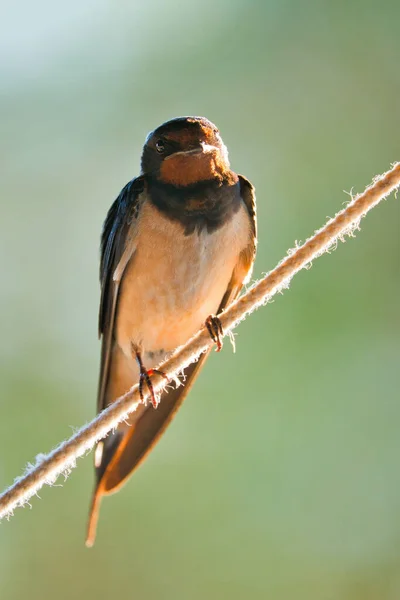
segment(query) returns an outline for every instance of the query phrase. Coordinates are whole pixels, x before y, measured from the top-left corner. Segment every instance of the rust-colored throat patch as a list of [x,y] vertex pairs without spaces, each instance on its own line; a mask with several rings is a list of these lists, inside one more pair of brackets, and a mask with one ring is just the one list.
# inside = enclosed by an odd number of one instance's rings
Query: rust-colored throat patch
[[189,186],[204,181],[215,179],[221,180],[226,178],[230,171],[229,165],[219,148],[210,146],[206,149],[201,151],[178,152],[164,159],[160,169],[160,180],[165,183],[177,186]]

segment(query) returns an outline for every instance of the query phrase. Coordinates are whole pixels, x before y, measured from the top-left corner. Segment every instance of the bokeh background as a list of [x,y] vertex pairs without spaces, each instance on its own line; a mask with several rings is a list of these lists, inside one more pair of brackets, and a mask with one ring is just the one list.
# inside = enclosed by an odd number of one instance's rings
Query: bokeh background
[[[116,2],[109,0],[71,0],[67,3],[16,1],[2,4],[0,43],[1,148],[0,289],[0,485],[4,489],[38,453],[47,451],[94,415],[99,353],[97,334],[99,233],[107,209],[123,185],[138,173],[141,147],[147,132],[171,116],[201,113],[217,123],[228,146],[233,167],[253,181],[258,191],[259,248],[255,277],[272,268],[297,240],[303,240],[342,207],[350,190],[359,191],[400,156],[399,129],[400,68],[399,3],[357,1],[305,2],[231,0]],[[175,600],[219,599],[392,600],[400,598],[400,477],[399,460],[400,206],[392,197],[363,220],[361,233],[296,277],[290,289],[239,327],[235,356],[227,343],[221,356],[213,355],[181,412],[155,450],[122,492],[104,501],[96,546],[88,551],[83,544],[92,481],[92,456],[84,458],[63,486],[47,489],[0,528],[0,598],[4,600],[137,598]]]

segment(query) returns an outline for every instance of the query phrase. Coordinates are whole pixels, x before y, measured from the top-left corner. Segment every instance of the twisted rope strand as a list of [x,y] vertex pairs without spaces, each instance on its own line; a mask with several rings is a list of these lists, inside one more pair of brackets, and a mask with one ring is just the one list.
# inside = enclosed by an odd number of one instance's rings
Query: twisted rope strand
[[[346,207],[330,220],[301,246],[292,251],[269,273],[226,309],[220,317],[225,334],[230,331],[251,312],[269,300],[279,291],[287,287],[292,277],[331,247],[339,240],[357,228],[360,220],[371,209],[395,189],[400,186],[400,163],[396,163],[390,171],[376,178],[370,186],[361,194],[352,199]],[[91,450],[97,441],[104,437],[122,421],[135,411],[141,402],[136,384],[130,390],[79,430],[69,439],[63,442],[47,455],[41,454],[36,457],[36,465],[30,465],[25,473],[0,495],[0,519],[11,516],[15,507],[23,506],[44,484],[52,485],[60,474],[67,476],[76,464],[76,459]],[[188,364],[195,361],[213,343],[206,328],[202,329],[184,345],[175,351],[173,355],[158,367],[172,379],[176,378]],[[165,386],[165,381],[159,374],[152,378],[155,393],[160,393]]]

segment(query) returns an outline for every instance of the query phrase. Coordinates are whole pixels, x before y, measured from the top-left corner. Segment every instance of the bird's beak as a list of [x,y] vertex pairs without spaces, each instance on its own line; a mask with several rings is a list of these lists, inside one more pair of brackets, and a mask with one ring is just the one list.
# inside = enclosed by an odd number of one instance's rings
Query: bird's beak
[[166,161],[170,158],[178,156],[185,156],[216,153],[216,152],[220,152],[220,148],[216,146],[208,144],[204,142],[200,142],[200,144],[195,147],[190,149],[177,152],[165,158]]
[[207,144],[208,143],[201,142],[199,151],[203,153],[208,153],[219,152],[220,150],[221,149],[216,146]]

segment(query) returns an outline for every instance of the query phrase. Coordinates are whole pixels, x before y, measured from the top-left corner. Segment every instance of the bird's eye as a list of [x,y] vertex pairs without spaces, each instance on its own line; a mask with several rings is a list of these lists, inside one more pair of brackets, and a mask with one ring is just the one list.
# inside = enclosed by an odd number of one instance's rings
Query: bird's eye
[[165,144],[163,140],[159,139],[160,140],[157,140],[155,145],[158,153],[163,153],[165,150]]

